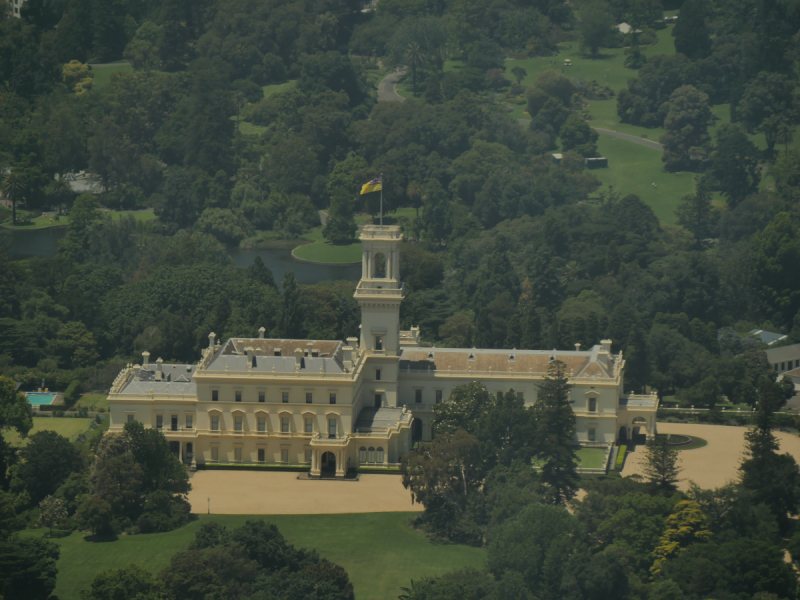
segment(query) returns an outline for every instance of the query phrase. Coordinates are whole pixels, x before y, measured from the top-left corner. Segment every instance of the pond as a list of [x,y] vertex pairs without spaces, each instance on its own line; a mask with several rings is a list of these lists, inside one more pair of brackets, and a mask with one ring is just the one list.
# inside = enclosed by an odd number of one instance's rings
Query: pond
[[[298,283],[308,285],[327,280],[346,280],[357,281],[361,275],[361,265],[332,266],[307,263],[294,260],[291,255],[291,251],[287,249],[245,250],[235,248],[230,250],[230,254],[235,264],[242,267],[250,266],[257,255],[261,257],[266,266],[272,270],[276,283],[280,286],[286,271],[293,270]],[[58,241],[66,234],[66,227],[23,230],[0,229],[0,240],[8,249],[9,254],[15,258],[35,256],[47,258],[55,256],[58,248]]]
[[290,249],[243,250],[236,248],[230,251],[231,257],[236,265],[244,267],[250,266],[258,254],[264,263],[273,273],[274,279],[280,288],[286,271],[293,271],[299,284],[309,285],[328,280],[349,280],[356,281],[360,279],[362,269],[360,264],[337,266],[323,265],[301,262],[292,258]]
[[66,233],[67,227],[51,227],[40,229],[18,230],[0,229],[0,241],[7,249],[9,255],[15,258],[22,258],[36,256],[50,258],[56,254],[58,247],[58,242]]

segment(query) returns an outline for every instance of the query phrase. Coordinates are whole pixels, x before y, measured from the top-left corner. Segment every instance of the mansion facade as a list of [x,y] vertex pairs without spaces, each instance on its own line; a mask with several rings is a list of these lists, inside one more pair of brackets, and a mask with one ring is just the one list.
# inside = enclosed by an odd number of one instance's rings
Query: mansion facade
[[419,329],[400,331],[400,305],[406,293],[399,274],[401,233],[397,226],[367,226],[362,229],[362,277],[354,293],[362,314],[360,337],[339,341],[266,339],[264,327],[259,330],[259,337],[218,340],[213,332],[198,364],[164,364],[160,357],[153,365],[144,351],[142,365],[129,365],[117,377],[110,391],[110,431],[121,431],[127,421],[136,420],[161,430],[182,460],[193,467],[208,465],[309,465],[311,476],[344,476],[349,467],[386,468],[396,466],[415,441],[430,440],[434,405],[446,401],[454,387],[477,379],[492,392],[514,390],[527,406],[535,403],[539,384],[553,359],[565,362],[569,376],[571,401],[577,418],[576,444],[605,445],[631,436],[638,430],[654,435],[658,400],[656,395],[639,396],[623,394],[624,361],[621,353],[612,355],[610,339],[586,350],[561,351],[465,349],[421,347]]

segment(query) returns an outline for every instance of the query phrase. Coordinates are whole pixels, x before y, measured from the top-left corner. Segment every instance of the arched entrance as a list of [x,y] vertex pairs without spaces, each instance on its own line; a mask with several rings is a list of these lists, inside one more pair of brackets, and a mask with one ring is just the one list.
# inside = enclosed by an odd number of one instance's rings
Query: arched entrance
[[321,468],[320,473],[322,477],[334,477],[336,472],[336,460],[335,455],[331,452],[324,452],[321,458]]
[[618,439],[621,444],[623,444],[627,443],[627,427],[625,426],[621,426],[619,432]]
[[645,444],[647,437],[647,421],[642,417],[635,417],[632,422],[632,426],[631,441],[635,444]]
[[414,418],[411,423],[412,443],[414,443],[422,440],[422,423],[420,419]]

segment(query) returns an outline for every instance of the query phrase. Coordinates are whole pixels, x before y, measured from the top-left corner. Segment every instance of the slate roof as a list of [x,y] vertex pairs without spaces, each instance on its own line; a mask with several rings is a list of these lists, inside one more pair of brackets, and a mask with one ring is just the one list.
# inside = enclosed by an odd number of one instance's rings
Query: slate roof
[[448,371],[471,371],[484,372],[532,373],[541,374],[546,373],[552,359],[557,359],[565,363],[574,376],[587,377],[611,377],[604,366],[597,361],[600,346],[595,346],[587,351],[565,351],[517,350],[424,348],[402,349],[400,369]]
[[[342,342],[333,341],[254,339],[233,338],[224,343],[207,366],[207,371],[243,371],[288,373],[296,371],[295,364],[294,350],[299,347],[304,353],[301,364],[301,372],[312,373],[344,373],[341,352]],[[247,347],[254,349],[254,357],[251,364],[252,369],[248,368],[248,357],[245,352]],[[308,356],[309,351],[319,351],[317,356]],[[276,349],[280,350],[280,356],[274,355]]]
[[360,412],[358,416],[354,427],[356,432],[367,433],[377,430],[385,430],[391,427],[395,427],[403,418],[403,413],[402,408],[383,408],[365,407]]
[[196,394],[196,382],[192,379],[196,366],[183,364],[162,364],[162,381],[155,381],[157,366],[151,363],[146,367],[142,367],[131,379],[120,393],[127,394],[146,394],[152,389],[155,394],[168,394],[172,395],[189,394]]
[[769,349],[766,352],[769,362],[773,364],[788,360],[792,360],[800,358],[800,344],[791,344],[793,345],[784,346],[779,348]]

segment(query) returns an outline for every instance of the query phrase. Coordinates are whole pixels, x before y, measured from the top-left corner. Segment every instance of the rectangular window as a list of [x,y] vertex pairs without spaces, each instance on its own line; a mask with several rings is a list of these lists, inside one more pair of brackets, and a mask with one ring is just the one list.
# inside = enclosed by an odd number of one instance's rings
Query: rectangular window
[[127,422],[133,422],[135,418],[133,414],[128,414],[127,417]]
[[305,449],[305,462],[309,465],[312,461],[312,450],[310,449]]
[[178,431],[178,415],[171,415],[171,430],[174,431]]
[[263,448],[259,448],[257,452],[258,460],[258,462],[265,462],[265,449]]
[[378,447],[376,453],[376,462],[379,463],[383,463],[384,461],[384,451],[382,447]]
[[785,371],[785,363],[781,363],[780,365],[780,369],[781,371]]
[[595,398],[590,398],[589,401],[589,406],[588,408],[589,412],[596,412],[597,410],[597,399]]
[[305,418],[304,431],[308,434],[313,433],[313,419],[311,418]]
[[211,393],[211,400],[215,402],[219,400],[219,390],[212,390]]
[[332,404],[336,404],[337,399],[336,394],[337,393],[330,393],[329,398],[329,403]]
[[305,396],[305,400],[307,404],[312,404],[313,402],[313,396],[312,392],[306,392]]
[[234,459],[237,463],[242,461],[242,447],[235,447],[234,450]]
[[367,451],[365,447],[361,447],[359,451],[359,463],[364,465],[367,461]]
[[192,429],[193,427],[193,415],[186,415],[185,420],[186,425],[186,429]]
[[285,463],[289,463],[289,448],[281,448],[281,462]]
[[257,423],[258,431],[259,432],[266,432],[266,418],[264,417],[258,417]]
[[219,417],[218,415],[214,415],[212,416],[211,417],[211,430],[214,431],[219,431],[220,427],[219,426]]
[[236,416],[235,415],[234,420],[235,431],[239,431],[239,432],[243,431],[243,417],[241,416]]
[[376,393],[374,397],[374,408],[378,408],[382,407],[382,394],[380,393]]
[[281,417],[281,432],[284,433],[289,433],[290,431],[290,422],[289,418],[285,417]]
[[435,393],[435,401],[437,404],[441,403],[441,402],[443,398],[443,391],[441,390],[436,390]]
[[596,432],[595,428],[589,428],[588,431],[588,437],[589,441],[595,441],[596,437]]
[[417,389],[416,391],[415,389],[415,403],[421,403],[422,401],[422,391],[421,389]]
[[328,420],[328,429],[329,437],[330,439],[334,439],[336,438],[337,426],[336,419],[332,419],[334,418]]
[[258,402],[260,403],[264,403],[266,399],[266,392],[264,391],[259,391],[258,394]]
[[376,381],[380,381],[381,379],[381,371],[380,369],[376,369],[375,374],[375,379]]
[[282,403],[288,403],[289,401],[289,392],[287,391],[283,391],[282,394]]
[[523,400],[524,402],[524,392],[518,391],[516,392],[516,396],[518,400]]
[[238,390],[236,391],[235,392],[235,402],[241,402],[242,400],[242,391]]
[[163,427],[163,415],[157,415],[156,418],[156,428],[158,429],[162,429]]
[[383,345],[382,336],[375,336],[375,348],[373,348],[377,351],[382,351],[383,349]]
[[211,460],[214,461],[219,461],[219,447],[217,446],[212,446],[211,449]]

